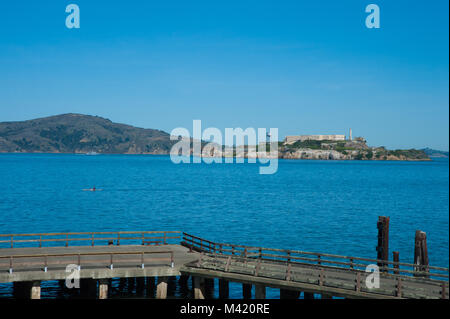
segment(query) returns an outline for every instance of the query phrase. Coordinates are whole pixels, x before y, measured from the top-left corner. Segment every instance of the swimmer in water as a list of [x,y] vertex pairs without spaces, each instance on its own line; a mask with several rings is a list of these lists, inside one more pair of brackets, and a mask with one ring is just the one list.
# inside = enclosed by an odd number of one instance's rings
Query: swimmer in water
[[94,186],[93,188],[85,189],[82,190],[85,191],[92,191],[90,192],[102,191],[102,189],[98,189]]

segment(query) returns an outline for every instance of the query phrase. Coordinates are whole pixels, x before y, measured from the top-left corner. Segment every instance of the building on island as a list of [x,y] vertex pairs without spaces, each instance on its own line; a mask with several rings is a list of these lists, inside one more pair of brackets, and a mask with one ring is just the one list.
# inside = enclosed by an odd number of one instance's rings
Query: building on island
[[298,141],[302,142],[305,141],[310,140],[321,141],[325,140],[336,141],[345,141],[345,135],[300,135],[296,136],[286,136],[284,142],[286,144],[292,144]]

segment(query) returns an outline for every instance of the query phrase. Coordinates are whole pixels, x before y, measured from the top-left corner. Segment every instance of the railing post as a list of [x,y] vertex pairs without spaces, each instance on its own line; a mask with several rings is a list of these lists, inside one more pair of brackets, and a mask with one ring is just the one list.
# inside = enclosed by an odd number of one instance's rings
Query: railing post
[[92,247],[94,247],[94,233],[91,234],[92,242]]
[[353,258],[350,258],[350,269],[354,269],[353,262]]
[[441,297],[442,299],[446,299],[446,282],[444,282],[446,281],[442,282],[442,286]]
[[47,272],[48,262],[48,257],[46,254],[44,264],[44,272]]
[[166,243],[166,232],[164,232],[164,240],[163,238],[164,242],[163,240],[164,246]]
[[118,231],[117,236],[117,244],[119,247],[120,243],[120,234]]
[[288,267],[287,268],[285,280],[288,281],[292,280],[291,279],[291,263],[288,263]]
[[318,260],[317,261],[318,265],[321,265],[321,255],[318,255],[318,259],[317,257]]
[[[393,251],[393,259],[394,263],[399,263],[399,252],[397,251]],[[393,268],[397,270],[394,270],[394,274],[399,274],[399,264],[394,264]]]
[[70,235],[66,234],[66,240],[65,247],[68,247],[68,236]]
[[113,253],[111,253],[110,256],[110,270],[113,270]]
[[39,248],[43,247],[42,246],[42,235],[40,235]]
[[142,233],[142,245],[144,245],[145,237],[144,233]]
[[324,285],[324,269],[322,268],[320,268],[319,281],[319,285],[322,286]]
[[356,287],[355,287],[357,292],[360,292],[361,282],[361,275],[359,271],[357,271],[356,278],[357,276],[356,281]]
[[397,297],[401,298],[402,296],[402,279],[403,278],[399,277],[397,279]]
[[232,255],[235,255],[235,248],[233,244],[232,247]]
[[11,248],[13,248],[13,236],[11,236]]

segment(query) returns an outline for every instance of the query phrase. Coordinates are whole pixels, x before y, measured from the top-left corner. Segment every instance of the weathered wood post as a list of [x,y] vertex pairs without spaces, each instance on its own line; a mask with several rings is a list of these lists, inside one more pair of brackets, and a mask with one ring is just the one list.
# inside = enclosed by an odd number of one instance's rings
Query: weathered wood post
[[181,275],[179,278],[178,282],[180,289],[180,293],[182,297],[187,297],[189,294],[188,282],[189,276],[187,275]]
[[89,278],[83,278],[81,279],[80,280],[80,293],[82,297],[88,299],[92,299],[96,298],[97,294],[97,280],[96,280]]
[[118,287],[120,294],[124,294],[124,292],[126,284],[126,278],[120,278],[119,281],[119,287]]
[[[400,262],[399,261],[399,253],[398,251],[394,251],[393,254],[393,261],[396,263]],[[394,269],[394,274],[399,274],[399,266],[400,265],[396,264],[395,263],[393,268],[397,269],[395,271]]]
[[157,289],[156,296],[157,299],[165,299],[167,298],[167,294],[168,278],[163,276],[159,276],[158,279]]
[[147,297],[149,297],[153,298],[155,295],[155,277],[147,277],[146,282],[146,293]]
[[167,295],[170,296],[174,296],[176,292],[177,286],[177,277],[175,276],[169,276],[168,278]]
[[251,286],[251,284],[247,284],[243,283],[242,285],[243,289],[243,299],[251,299],[252,284]]
[[127,278],[127,287],[128,293],[133,293],[133,292],[135,288],[135,282],[136,278],[134,277],[131,277]]
[[264,285],[258,284],[256,285],[255,286],[255,299],[265,299],[266,297],[266,287]]
[[107,279],[101,279],[98,281],[99,289],[99,299],[107,299],[108,297],[108,292],[109,280]]
[[31,299],[40,299],[41,295],[41,282],[39,281],[33,281],[31,285]]
[[228,299],[229,297],[229,283],[227,280],[223,279],[219,279],[219,299]]
[[180,276],[179,277],[179,285],[182,286],[187,286],[188,284],[189,275],[182,275]]
[[200,277],[193,277],[194,298],[197,299],[205,299],[205,282],[204,278]]
[[136,280],[136,294],[142,296],[144,295],[145,287],[145,277],[137,277]]
[[[389,260],[389,222],[390,218],[385,216],[379,216],[378,223],[377,222],[378,234],[378,245],[376,249],[377,249],[377,259],[380,260]],[[383,268],[388,264],[380,262],[379,261],[378,266],[383,269],[381,269],[381,271],[385,271]]]
[[205,278],[205,288],[206,296],[209,298],[213,298],[214,294],[214,279],[210,278]]
[[[427,245],[426,237],[426,233],[419,230],[417,230],[415,236],[414,262],[415,265],[417,265],[414,270],[417,271],[425,272],[429,272],[429,263]],[[427,277],[429,277],[426,275],[421,275]],[[415,275],[418,276],[422,276],[420,275]]]

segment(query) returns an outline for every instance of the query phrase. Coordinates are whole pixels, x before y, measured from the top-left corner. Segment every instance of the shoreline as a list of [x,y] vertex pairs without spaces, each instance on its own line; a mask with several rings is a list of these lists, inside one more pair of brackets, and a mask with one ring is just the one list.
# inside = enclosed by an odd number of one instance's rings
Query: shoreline
[[[290,158],[278,157],[278,159],[282,160],[299,161],[297,160],[316,161],[328,161],[332,162],[337,161],[343,161],[348,162],[352,161],[359,162],[363,161],[376,162],[430,162],[436,159],[448,159],[448,157],[430,157],[427,159],[362,159],[334,159],[312,158]],[[53,152],[4,152],[0,151],[0,155],[15,155],[19,154],[30,155],[34,154],[51,155],[83,155],[88,156],[111,155],[133,155],[164,156],[171,156],[167,153],[98,153],[94,155],[89,155],[85,153]],[[208,156],[203,158],[231,158],[229,157],[221,156],[223,157]],[[249,158],[249,157],[234,156],[233,158],[255,159],[253,157]]]

